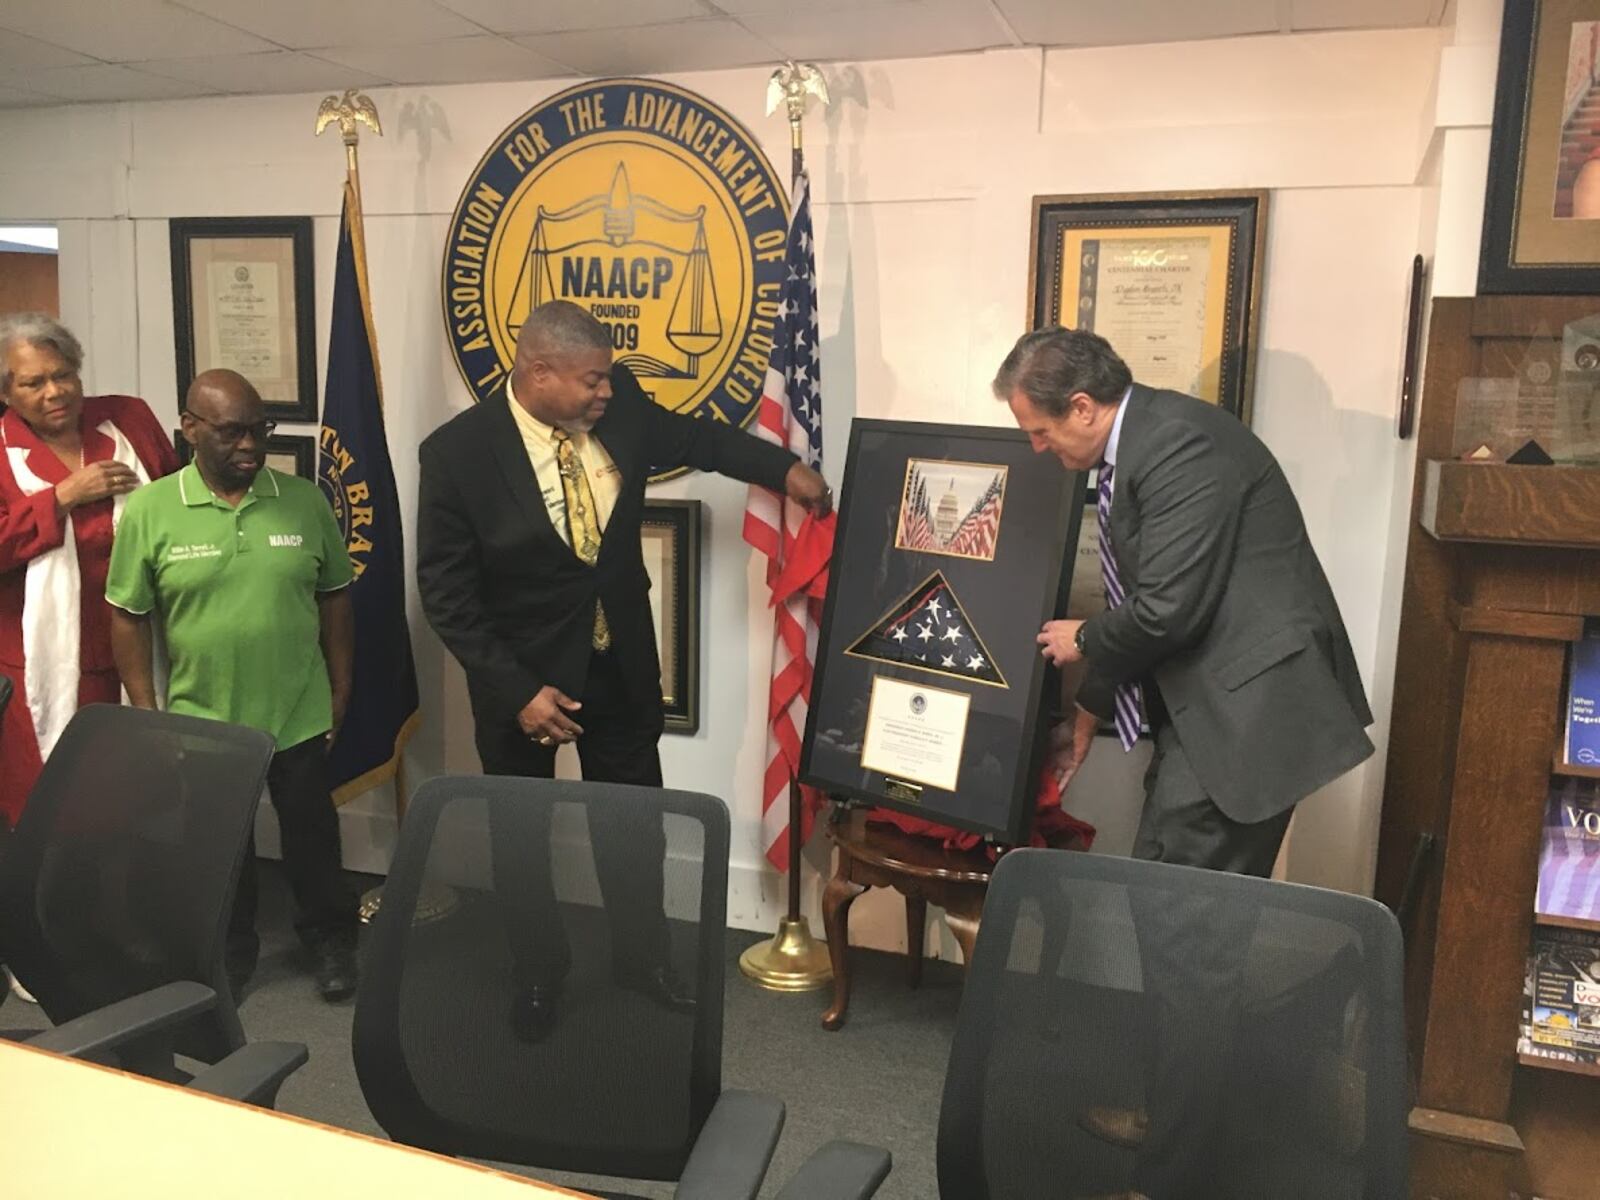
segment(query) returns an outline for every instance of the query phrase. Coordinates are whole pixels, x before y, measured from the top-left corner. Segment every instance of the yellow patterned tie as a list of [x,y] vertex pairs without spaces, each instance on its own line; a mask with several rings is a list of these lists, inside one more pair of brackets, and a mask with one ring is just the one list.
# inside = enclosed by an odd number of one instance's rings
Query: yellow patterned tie
[[[597,562],[600,550],[601,534],[590,484],[570,435],[558,427],[553,433],[557,462],[565,499],[569,539],[576,555],[591,567]],[[602,607],[597,599],[591,645],[598,651],[606,651],[612,643],[609,626]]]

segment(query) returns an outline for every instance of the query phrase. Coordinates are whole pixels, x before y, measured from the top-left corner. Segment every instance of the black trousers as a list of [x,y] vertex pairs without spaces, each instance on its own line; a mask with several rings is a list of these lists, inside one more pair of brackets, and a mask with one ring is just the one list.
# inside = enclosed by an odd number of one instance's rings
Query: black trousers
[[[283,864],[291,885],[296,909],[294,926],[304,944],[312,947],[338,938],[355,945],[359,904],[342,871],[339,827],[327,776],[325,738],[320,735],[276,753],[269,764],[267,782],[281,830]],[[252,832],[240,877],[228,931],[228,952],[231,960],[253,962],[260,948],[256,925],[258,897],[254,836]]]
[[[613,970],[624,973],[651,970],[669,963],[670,940],[663,904],[665,835],[660,821],[623,820],[623,812],[607,804],[587,809],[592,852],[611,931]],[[496,892],[506,906],[506,924],[519,988],[557,988],[571,967],[571,955],[554,893],[550,835],[552,808],[536,801],[517,814],[511,828],[496,828],[491,816],[491,857]],[[660,787],[662,782],[658,745],[663,720],[659,696],[642,700],[630,697],[613,655],[595,654],[574,721],[584,729],[576,743],[584,780]],[[486,728],[480,721],[475,738],[485,774],[554,778],[556,748],[539,745],[516,726]]]
[[[1255,914],[1199,895],[1134,896],[1132,904],[1145,990],[1154,1019],[1145,1043],[1144,1081],[1149,1130],[1137,1156],[1133,1185],[1153,1200],[1206,1200],[1229,1193],[1224,1179],[1230,1166],[1218,1157],[1229,1142],[1225,1134],[1229,1098],[1240,1090],[1240,1055],[1246,1048],[1246,1013],[1243,998],[1244,973],[1256,926]],[[1163,710],[1155,708],[1151,725],[1157,747],[1145,780],[1146,798],[1133,857],[1260,877],[1269,876],[1290,819],[1291,809],[1256,825],[1234,822],[1217,807],[1198,782]]]

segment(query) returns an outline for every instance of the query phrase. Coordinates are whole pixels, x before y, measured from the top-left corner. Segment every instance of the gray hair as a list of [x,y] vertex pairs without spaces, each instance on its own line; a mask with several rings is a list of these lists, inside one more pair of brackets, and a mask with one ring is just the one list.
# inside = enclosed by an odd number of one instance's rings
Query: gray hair
[[12,381],[8,364],[10,351],[14,343],[21,342],[36,347],[50,347],[60,354],[74,371],[81,370],[83,359],[82,346],[76,337],[55,319],[42,312],[26,312],[0,315],[0,389],[9,388]]
[[517,338],[517,358],[524,360],[556,354],[564,354],[592,350],[612,350],[613,344],[608,328],[585,309],[570,301],[552,300],[541,304],[530,313],[520,328]]
[[1091,332],[1052,326],[1022,335],[1003,362],[992,384],[995,396],[1004,402],[1019,390],[1036,408],[1056,418],[1066,413],[1071,396],[1082,391],[1101,404],[1117,403],[1132,382],[1131,371],[1105,339]]

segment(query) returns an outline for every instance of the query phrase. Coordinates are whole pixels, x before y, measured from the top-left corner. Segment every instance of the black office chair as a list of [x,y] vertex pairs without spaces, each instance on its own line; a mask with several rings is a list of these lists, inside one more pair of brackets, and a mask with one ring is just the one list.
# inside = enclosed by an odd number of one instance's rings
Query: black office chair
[[1144,1194],[1155,1200],[1399,1199],[1407,1195],[1407,1110],[1399,929],[1390,911],[1365,898],[1290,884],[1099,855],[1019,849],[1004,856],[994,873],[959,1013],[942,1102],[937,1152],[940,1196],[952,1200]]
[[[447,777],[425,783],[412,801],[366,949],[354,1020],[353,1051],[359,1083],[375,1118],[395,1140],[453,1155],[613,1177],[678,1180],[677,1197],[755,1197],[782,1127],[784,1107],[776,1098],[721,1089],[729,818],[721,801],[694,793],[615,785],[498,777]],[[834,1143],[797,1179],[791,1196],[867,1197],[889,1169],[886,1152]],[[693,1011],[675,1011],[618,982],[615,969],[635,967],[625,949],[652,941],[641,933],[664,897],[668,947],[655,942],[694,998]],[[533,1033],[518,1018],[531,977],[562,989],[554,1025]],[[626,861],[621,872],[606,856]]]
[[[38,1049],[88,1061],[119,1064],[121,1053],[137,1048],[140,1055],[148,1058],[153,1044],[163,1045],[170,1060],[172,1038],[188,1023],[212,1010],[217,994],[206,985],[185,981],[168,984],[114,1003],[45,1031],[0,1030],[0,1037]],[[303,1043],[259,1042],[246,1045],[186,1080],[186,1088],[271,1109],[283,1082],[309,1058]]]
[[142,1074],[182,1080],[173,1051],[214,1065],[246,1044],[223,964],[225,930],[247,839],[274,746],[266,733],[214,721],[111,705],[91,705],[76,713],[54,748],[0,857],[0,954],[57,1026],[164,985],[184,981],[202,984],[214,994],[204,1009],[159,1037],[137,1039],[117,1051],[121,1065]]

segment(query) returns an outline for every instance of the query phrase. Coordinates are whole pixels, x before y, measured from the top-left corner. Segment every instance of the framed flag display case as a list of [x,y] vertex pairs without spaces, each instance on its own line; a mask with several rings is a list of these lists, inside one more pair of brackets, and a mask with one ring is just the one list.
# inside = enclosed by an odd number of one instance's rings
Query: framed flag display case
[[836,796],[888,807],[1011,842],[1025,841],[1035,802],[1046,728],[1040,717],[1047,691],[1060,682],[1034,640],[1043,622],[1064,611],[1085,487],[1083,474],[1066,471],[1053,456],[1035,454],[1024,434],[1012,429],[857,419],[852,425],[831,574],[819,644],[801,763],[801,781]]

